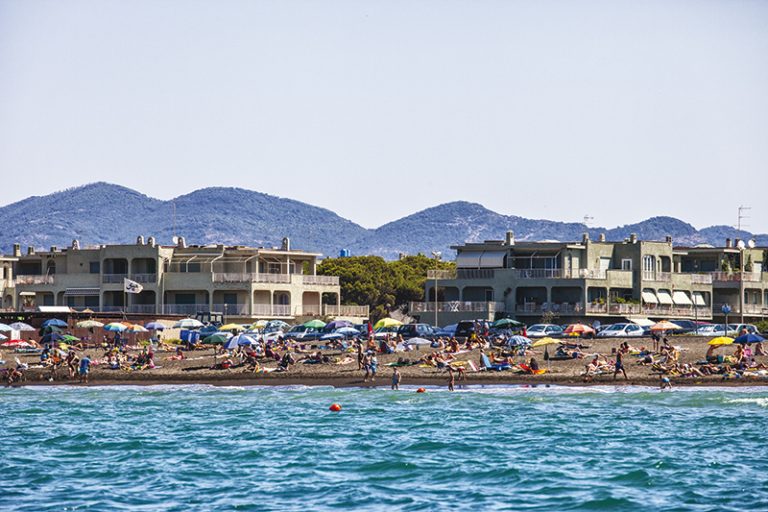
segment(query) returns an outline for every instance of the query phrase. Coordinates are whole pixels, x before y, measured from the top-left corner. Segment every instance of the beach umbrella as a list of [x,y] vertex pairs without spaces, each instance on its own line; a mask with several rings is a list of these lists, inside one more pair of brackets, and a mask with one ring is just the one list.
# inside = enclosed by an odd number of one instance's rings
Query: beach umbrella
[[532,346],[532,340],[526,337],[517,335],[519,336],[514,336],[510,337],[507,341],[507,345],[510,347]]
[[128,326],[122,323],[118,322],[113,322],[108,324],[107,324],[102,328],[105,330],[111,332],[124,332],[127,328],[128,330]]
[[84,320],[84,321],[77,322],[76,327],[81,328],[92,328],[103,327],[104,325],[103,323],[93,320]]
[[734,343],[742,344],[746,344],[757,343],[765,341],[765,338],[757,334],[753,333],[748,333],[734,339]]
[[275,327],[281,329],[288,327],[290,327],[290,324],[289,324],[284,321],[280,320],[272,320],[267,323],[266,327],[272,328]]
[[351,322],[344,320],[337,320],[330,322],[323,327],[327,330],[336,330],[345,327],[350,327],[353,325]]
[[16,330],[22,332],[36,331],[36,329],[32,326],[26,323],[22,322],[17,322],[10,324],[10,326],[13,330]]
[[228,340],[224,346],[225,349],[230,350],[237,348],[239,346],[252,345],[257,343],[257,340],[251,336],[246,334],[238,334],[240,335],[233,336]]
[[657,323],[651,326],[650,329],[652,331],[665,331],[678,330],[683,329],[678,325],[673,323],[665,320]]
[[343,335],[348,336],[356,336],[362,334],[359,330],[352,327],[342,327],[338,329],[337,328],[336,332]]
[[138,324],[133,324],[128,327],[127,332],[134,333],[148,332],[148,329]]
[[263,328],[267,327],[268,323],[266,320],[259,320],[255,322],[250,326],[250,329],[255,330],[263,329]]
[[302,325],[309,328],[321,329],[327,325],[322,321],[317,319],[315,319],[307,322]]
[[12,331],[13,329],[12,327],[3,323],[0,323],[0,332],[5,332]]
[[61,340],[60,341],[68,343],[78,343],[81,341],[80,338],[78,338],[72,335],[63,335]]
[[5,336],[1,334],[0,335],[0,341],[2,341],[7,340],[7,336]]
[[61,341],[65,338],[61,334],[57,333],[53,332],[55,333],[50,333],[45,335],[41,338],[40,342],[44,344],[47,343],[51,343]]
[[498,328],[504,328],[519,327],[524,325],[523,323],[513,319],[509,318],[503,318],[494,322],[491,326]]
[[173,326],[173,328],[192,329],[197,329],[203,327],[203,323],[193,318],[186,318],[176,322]]
[[376,329],[384,327],[399,327],[403,323],[393,318],[383,318],[374,324],[373,328]]
[[56,318],[52,318],[43,322],[42,326],[45,327],[66,327],[68,326],[67,322],[61,320]]
[[144,327],[149,330],[161,331],[165,329],[165,325],[157,321],[153,321],[146,324]]
[[319,339],[324,341],[326,340],[343,339],[345,336],[342,334],[337,332],[334,332],[323,335]]
[[723,337],[718,337],[713,339],[708,342],[708,345],[716,346],[729,345],[733,343],[734,343],[734,339],[730,337],[729,337],[721,336]]
[[[29,348],[33,346],[29,342],[22,340],[14,339],[12,340],[4,341],[0,343],[0,347],[11,348]],[[6,339],[6,337],[1,337],[0,339]]]
[[565,334],[584,335],[595,334],[595,330],[591,327],[587,325],[579,323],[575,323],[577,324],[572,324],[567,327],[564,331]]
[[220,332],[221,331],[232,331],[234,330],[239,332],[245,330],[245,329],[242,325],[233,323],[230,323],[219,327]]
[[531,345],[535,348],[538,347],[550,345],[560,344],[563,342],[562,341],[549,337],[545,337],[538,340]]
[[232,337],[231,333],[220,332],[216,332],[202,340],[202,344],[224,344]]

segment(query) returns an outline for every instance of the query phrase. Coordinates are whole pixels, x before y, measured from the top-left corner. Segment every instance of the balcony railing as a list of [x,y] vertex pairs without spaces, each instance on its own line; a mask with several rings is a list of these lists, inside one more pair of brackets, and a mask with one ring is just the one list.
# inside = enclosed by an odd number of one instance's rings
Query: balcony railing
[[253,304],[253,315],[257,316],[272,317],[292,317],[291,305],[280,305],[258,304]]
[[693,273],[695,274],[690,274],[691,278],[691,284],[712,284],[713,280],[713,275],[709,274],[699,274]]
[[578,314],[583,313],[583,307],[581,303],[537,303],[530,302],[526,303],[518,304],[515,307],[515,311],[520,314],[540,314],[551,311],[551,312],[563,314]]
[[323,305],[324,314],[330,316],[341,316],[362,317],[364,318],[369,316],[369,306],[365,305],[361,306],[357,305],[342,305],[338,306],[334,305]]
[[25,285],[48,284],[54,284],[55,279],[54,275],[51,274],[47,275],[16,275],[15,280],[16,285]]
[[651,271],[643,270],[642,273],[642,279],[645,281],[649,281],[666,282],[671,281],[672,277],[672,272],[665,272]]
[[339,286],[339,276],[308,275],[301,275],[297,274],[293,276],[299,280],[299,282],[305,285],[318,285]]
[[142,283],[157,283],[157,273],[138,273],[136,274],[131,274],[130,279],[137,282]]
[[102,274],[102,283],[109,284],[122,284],[125,278],[129,278],[127,274]]
[[515,276],[519,279],[607,279],[607,270],[601,269],[515,269]]
[[493,279],[495,276],[495,271],[492,269],[457,269],[455,278],[460,279]]
[[436,307],[439,312],[487,312],[491,313],[499,311],[503,312],[505,307],[503,302],[467,301],[451,301],[447,302],[410,302],[410,313],[423,313],[434,312]]
[[213,311],[222,313],[225,315],[250,315],[250,308],[248,304],[213,304]]
[[291,282],[291,274],[248,273],[213,273],[213,282],[218,283],[268,283],[285,284]]
[[199,312],[210,312],[210,304],[165,304],[162,309],[163,309],[162,314],[181,315],[192,316]]
[[720,272],[718,271],[711,274],[713,280],[717,282],[759,282],[763,279],[760,272]]

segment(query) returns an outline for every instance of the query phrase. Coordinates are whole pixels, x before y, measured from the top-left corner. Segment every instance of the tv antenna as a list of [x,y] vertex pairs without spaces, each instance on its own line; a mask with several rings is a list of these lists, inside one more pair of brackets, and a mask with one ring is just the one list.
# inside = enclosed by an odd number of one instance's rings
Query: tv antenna
[[744,228],[748,227],[748,225],[743,223],[743,219],[747,219],[751,217],[745,214],[752,208],[742,205],[738,207],[738,215],[736,229],[740,231]]
[[583,218],[583,224],[588,227],[589,227],[592,222],[594,219],[595,218],[587,214],[585,214]]
[[172,200],[172,238],[174,245],[178,243],[177,233],[176,228],[176,211],[175,200]]

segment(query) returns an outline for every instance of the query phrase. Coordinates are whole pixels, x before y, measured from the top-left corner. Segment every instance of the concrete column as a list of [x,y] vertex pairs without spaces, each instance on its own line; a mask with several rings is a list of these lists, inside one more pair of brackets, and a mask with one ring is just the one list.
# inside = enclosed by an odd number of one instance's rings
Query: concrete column
[[[209,295],[208,299],[209,305],[209,311],[213,311],[214,309],[214,291],[211,287],[208,290]],[[225,313],[227,312],[222,312]]]
[[254,313],[253,308],[253,297],[254,291],[252,287],[253,286],[249,286],[248,297],[248,311],[250,316],[253,316]]

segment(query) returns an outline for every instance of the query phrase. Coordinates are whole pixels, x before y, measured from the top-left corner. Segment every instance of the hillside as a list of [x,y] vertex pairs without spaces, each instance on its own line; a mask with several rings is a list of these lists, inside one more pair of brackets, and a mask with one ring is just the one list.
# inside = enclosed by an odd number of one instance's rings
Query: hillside
[[[224,243],[271,247],[279,245],[284,235],[291,238],[293,247],[334,256],[343,248],[351,249],[352,254],[376,254],[392,260],[400,253],[413,254],[440,251],[447,260],[455,254],[449,247],[464,242],[503,238],[506,230],[513,230],[517,240],[579,240],[586,229],[583,224],[531,219],[495,213],[479,204],[462,201],[447,203],[420,211],[372,230],[368,230],[328,210],[297,201],[237,188],[204,188],[168,201],[159,200],[121,186],[105,183],[94,183],[44,196],[34,196],[0,208],[0,249],[7,253],[15,242],[40,248],[69,245],[74,238],[85,244],[134,242],[138,234],[156,237],[160,243],[169,244],[175,228],[190,244]],[[679,245],[711,244],[722,245],[726,237],[748,239],[753,235],[725,226],[714,226],[699,230],[681,220],[669,217],[653,217],[639,223],[611,228],[592,228],[588,230],[593,238],[604,232],[609,240],[622,240],[634,232],[642,239],[660,240],[670,234]],[[768,245],[768,234],[755,236],[759,245]]]

